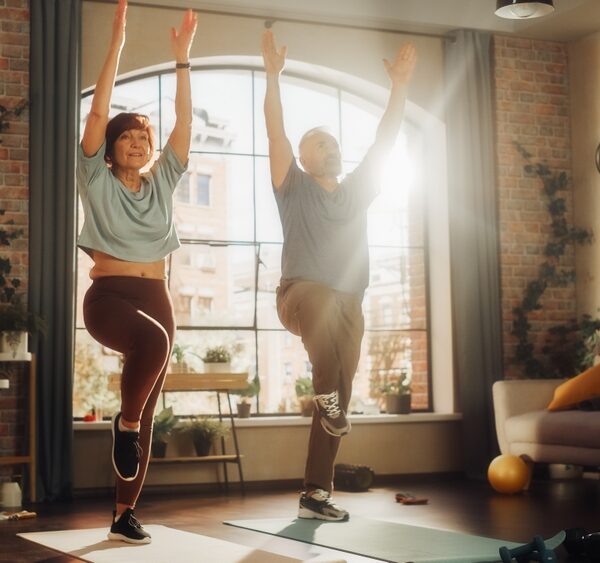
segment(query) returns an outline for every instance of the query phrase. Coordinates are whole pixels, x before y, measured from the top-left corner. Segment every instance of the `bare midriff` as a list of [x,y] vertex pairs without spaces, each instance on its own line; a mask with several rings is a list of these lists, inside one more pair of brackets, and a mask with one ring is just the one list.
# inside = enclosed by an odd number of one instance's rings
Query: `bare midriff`
[[126,261],[119,259],[94,249],[93,254],[94,265],[90,271],[90,279],[96,279],[101,277],[114,276],[122,276],[139,277],[153,279],[166,279],[166,260],[164,259],[154,262],[143,263]]

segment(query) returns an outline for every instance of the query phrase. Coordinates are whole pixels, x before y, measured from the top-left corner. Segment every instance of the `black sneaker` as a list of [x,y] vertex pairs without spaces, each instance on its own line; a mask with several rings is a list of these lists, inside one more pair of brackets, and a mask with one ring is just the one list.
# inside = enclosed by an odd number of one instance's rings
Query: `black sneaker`
[[349,513],[334,503],[329,492],[322,489],[317,489],[310,492],[303,492],[300,496],[298,518],[327,520],[328,521],[344,521],[349,519]]
[[313,399],[320,416],[320,421],[322,426],[327,433],[333,436],[339,437],[348,433],[351,429],[351,425],[345,414],[339,406],[338,391],[334,391],[328,394],[315,395]]
[[118,413],[113,417],[112,424],[113,445],[112,452],[112,458],[113,466],[118,476],[125,481],[132,481],[137,477],[139,469],[139,460],[142,454],[142,450],[139,444],[139,432],[135,431],[121,431],[119,428],[119,421],[122,413]]
[[116,540],[136,544],[146,544],[151,543],[151,536],[142,526],[135,516],[132,508],[127,508],[116,521],[116,511],[113,511],[113,522],[111,526],[110,531],[107,536],[109,540]]

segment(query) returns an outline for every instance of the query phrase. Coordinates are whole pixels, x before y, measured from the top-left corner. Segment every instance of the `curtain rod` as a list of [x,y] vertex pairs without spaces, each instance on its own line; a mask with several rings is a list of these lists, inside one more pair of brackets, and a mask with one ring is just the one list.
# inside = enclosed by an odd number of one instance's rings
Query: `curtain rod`
[[[385,28],[372,27],[354,24],[334,23],[300,18],[282,17],[278,17],[221,10],[199,9],[194,9],[195,12],[205,14],[230,16],[263,20],[265,21],[265,27],[270,27],[277,22],[296,23],[300,24],[324,26],[345,29],[368,31],[417,36],[440,39],[453,39],[448,33],[431,33]],[[129,6],[176,10],[184,10],[189,8],[162,4],[151,4],[146,2],[133,0],[128,2]],[[92,2],[106,4],[115,4],[114,0],[83,0],[86,2]]]

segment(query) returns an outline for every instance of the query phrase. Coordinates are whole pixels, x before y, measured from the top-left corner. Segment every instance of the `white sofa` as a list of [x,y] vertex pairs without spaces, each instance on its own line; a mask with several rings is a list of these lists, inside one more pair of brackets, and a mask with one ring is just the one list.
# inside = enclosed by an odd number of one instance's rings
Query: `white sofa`
[[587,467],[600,467],[600,411],[571,410],[551,412],[545,409],[552,399],[555,387],[565,380],[555,379],[530,379],[528,380],[506,380],[495,382],[493,386],[493,399],[497,437],[501,453],[522,456],[535,463],[554,463],[579,465]]

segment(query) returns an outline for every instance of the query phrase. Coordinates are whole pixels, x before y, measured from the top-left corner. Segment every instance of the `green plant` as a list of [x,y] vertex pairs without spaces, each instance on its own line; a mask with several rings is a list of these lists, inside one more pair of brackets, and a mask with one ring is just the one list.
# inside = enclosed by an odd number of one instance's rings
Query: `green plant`
[[411,394],[411,382],[407,372],[402,370],[399,375],[385,380],[380,387],[380,393],[384,395],[407,395]]
[[252,381],[248,382],[247,387],[243,389],[230,390],[230,394],[234,394],[240,396],[241,400],[240,402],[249,402],[250,399],[258,394],[260,390],[260,380],[256,374]]
[[312,379],[306,376],[297,378],[295,382],[295,393],[298,398],[314,395],[314,389]]
[[[20,99],[14,107],[10,108],[0,105],[0,134],[6,130],[9,126],[9,122],[8,120],[10,116],[19,117],[28,106],[28,101],[25,99]],[[3,141],[0,137],[0,143]]]
[[182,423],[182,431],[191,435],[193,439],[202,439],[211,442],[218,438],[225,437],[229,432],[229,427],[216,418],[208,417],[194,417]]
[[[20,337],[19,332],[26,332],[30,334],[46,333],[46,324],[41,316],[28,310],[25,304],[25,293],[19,290],[22,281],[16,276],[11,276],[12,270],[12,265],[10,258],[0,256],[0,332],[8,332],[7,339],[10,346],[18,344]],[[0,224],[0,246],[10,246],[11,242],[23,236],[25,230],[14,226],[14,221],[10,220]],[[5,210],[0,208],[0,216],[5,215]]]
[[231,355],[229,351],[223,346],[214,346],[216,347],[211,347],[206,350],[202,360],[207,363],[227,363],[231,361]]
[[98,346],[85,341],[77,340],[76,345],[74,359],[73,400],[74,416],[82,416],[86,413],[100,409],[105,413],[118,411],[120,401],[115,392],[109,389],[109,379],[103,368]]
[[177,418],[174,416],[172,406],[164,409],[154,417],[152,440],[154,442],[166,442],[177,424]]
[[[565,171],[553,172],[546,164],[532,162],[532,155],[519,144],[515,143],[516,149],[526,162],[524,169],[525,173],[540,178],[543,188],[542,192],[547,202],[546,207],[551,217],[550,234],[544,249],[545,261],[539,266],[537,278],[527,284],[521,303],[513,309],[512,334],[517,338],[517,344],[513,359],[513,363],[522,365],[527,376],[532,377],[557,377],[556,367],[550,364],[546,358],[534,357],[534,346],[529,333],[531,326],[528,316],[534,311],[540,310],[542,306],[540,300],[548,287],[564,287],[573,282],[575,278],[575,269],[561,267],[560,260],[568,248],[577,245],[586,244],[592,242],[592,232],[569,225],[566,215],[567,210],[565,198],[560,195],[568,188],[569,182]],[[562,329],[554,328],[554,337],[560,333]],[[574,375],[572,372],[563,375]],[[570,332],[566,329],[563,334]]]
[[188,352],[189,346],[180,344],[178,343],[173,344],[172,357],[178,365],[179,364],[183,363]]

